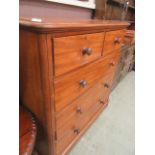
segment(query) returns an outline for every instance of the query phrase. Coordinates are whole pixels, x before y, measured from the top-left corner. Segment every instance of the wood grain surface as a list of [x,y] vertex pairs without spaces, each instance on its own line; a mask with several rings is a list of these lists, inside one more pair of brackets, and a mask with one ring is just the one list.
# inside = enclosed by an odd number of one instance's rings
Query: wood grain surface
[[103,31],[104,30],[109,30],[122,29],[130,25],[128,22],[115,21],[105,20],[75,20],[77,19],[69,20],[58,20],[47,18],[43,18],[42,17],[41,22],[33,22],[31,18],[29,18],[21,17],[19,21],[20,25],[20,27],[30,29],[28,30],[38,31],[43,33],[44,32],[53,32],[51,33],[60,32],[58,33],[67,32],[78,31],[95,30],[99,29]]
[[37,130],[35,119],[33,117],[30,113],[31,112],[29,112],[21,106],[20,105],[19,114],[19,154],[22,155],[31,155],[32,152],[34,148],[36,138]]
[[119,30],[115,31],[107,32],[105,34],[104,49],[103,52],[103,56],[111,52],[121,48],[121,47],[124,42],[124,40],[125,30]]
[[[108,91],[106,87],[105,87],[103,83],[107,83],[107,81],[102,79],[101,81],[96,84],[93,88],[91,88],[84,94],[72,103],[72,105],[65,109],[64,110],[61,114],[59,114],[56,121],[57,125],[57,140],[58,138],[57,146],[58,154],[61,154],[64,149],[70,144],[73,139],[77,137],[83,129],[88,123],[99,109],[103,108],[107,102],[108,95]],[[110,74],[108,77],[108,78],[112,78]],[[80,112],[79,110],[80,108]]]
[[55,69],[55,75],[58,76],[62,74],[72,70],[83,65],[93,61],[101,57],[101,54],[103,49],[104,33],[97,33],[95,34],[89,34],[73,36],[57,38],[54,38],[54,51]]
[[[42,145],[36,145],[38,153],[44,155],[67,155],[70,150],[85,132],[107,105],[115,71],[119,60],[121,43],[124,36],[124,29],[130,24],[126,22],[110,21],[98,21],[93,20],[89,21],[56,21],[49,19],[44,19],[40,22],[33,22],[29,19],[22,18],[20,21],[20,96],[22,103],[32,111],[38,120],[45,133],[45,138],[40,142]],[[43,145],[43,143],[48,148],[43,150]]]
[[[58,112],[64,108],[68,105],[76,98],[87,90],[95,84],[95,83],[101,76],[105,76],[108,72],[113,72],[117,64],[118,56],[119,58],[119,53],[117,50],[113,55],[109,55],[97,61],[79,69],[63,76],[62,76],[54,81],[55,85],[55,104],[56,112]],[[82,80],[86,82],[86,84],[83,88],[80,84],[80,81],[82,81]]]

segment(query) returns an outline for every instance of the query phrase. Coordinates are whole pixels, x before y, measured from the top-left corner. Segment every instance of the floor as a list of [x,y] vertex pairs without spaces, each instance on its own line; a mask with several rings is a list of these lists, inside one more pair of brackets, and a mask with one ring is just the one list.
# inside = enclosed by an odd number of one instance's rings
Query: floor
[[134,90],[135,84],[135,74],[134,72],[130,72],[118,85],[113,91],[112,93],[111,93],[109,106],[107,108],[100,116],[97,120],[86,133],[73,149],[70,154],[71,155],[133,155],[135,154],[134,129],[134,108],[135,94]]

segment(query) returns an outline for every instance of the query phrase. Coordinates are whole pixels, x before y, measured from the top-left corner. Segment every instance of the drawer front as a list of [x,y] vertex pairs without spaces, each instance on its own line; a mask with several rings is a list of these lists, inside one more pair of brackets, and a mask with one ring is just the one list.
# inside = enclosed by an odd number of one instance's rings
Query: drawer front
[[124,41],[124,37],[125,31],[123,30],[120,30],[116,31],[106,32],[105,36],[104,45],[103,56],[110,53],[111,52],[115,52],[116,49],[120,49],[122,44]]
[[79,136],[83,129],[87,124],[93,117],[97,112],[99,110],[107,105],[108,93],[110,89],[110,88],[105,87],[104,83],[108,83],[110,82],[106,80],[112,78],[113,74],[112,74],[108,76],[108,77],[100,79],[100,81],[92,88],[84,94],[78,99],[74,101],[71,105],[66,108],[60,113],[57,116],[56,120],[57,140],[57,150],[59,153],[57,154],[61,154],[68,145],[78,136]]
[[71,132],[67,129],[69,125],[70,124],[74,123],[76,125],[78,121],[78,119],[82,117],[83,115],[87,114],[88,109],[93,106],[94,102],[95,104],[99,101],[100,97],[102,99],[104,95],[104,94],[107,90],[104,85],[103,83],[98,83],[100,84],[97,84],[86,92],[86,93],[81,96],[72,103],[59,113],[58,112],[56,120],[57,132],[57,138],[59,139],[66,136],[68,132],[69,133]]
[[72,70],[83,65],[99,58],[100,58],[103,49],[104,33],[97,33],[95,34],[80,35],[74,36],[64,37],[58,38],[54,38],[54,52],[55,70],[55,75],[58,76],[62,74]]
[[94,84],[95,84],[98,79],[110,72],[114,72],[115,68],[116,65],[119,57],[119,53],[115,52],[117,53],[114,55],[109,55],[103,59],[96,62],[88,65],[82,68],[70,73],[66,75],[56,79],[54,83],[55,83],[55,102],[56,112],[59,112],[68,105],[75,99],[83,93]]
[[111,91],[113,83],[114,75],[115,77],[115,72],[112,72],[110,73],[105,77],[102,78],[101,82],[104,87],[105,90],[104,95],[108,97]]
[[69,121],[69,119],[75,116],[77,117],[82,115],[78,115],[81,114],[86,113],[90,106],[91,108],[95,102],[99,99],[99,95],[102,98],[106,98],[108,97],[112,86],[112,82],[114,77],[114,72],[112,72],[108,74],[107,75],[100,79],[99,80],[95,86],[89,89],[86,93],[79,97],[81,102],[79,102],[79,99],[78,99],[72,103],[72,104],[68,106],[63,110],[59,113],[57,115],[57,127],[60,128]]

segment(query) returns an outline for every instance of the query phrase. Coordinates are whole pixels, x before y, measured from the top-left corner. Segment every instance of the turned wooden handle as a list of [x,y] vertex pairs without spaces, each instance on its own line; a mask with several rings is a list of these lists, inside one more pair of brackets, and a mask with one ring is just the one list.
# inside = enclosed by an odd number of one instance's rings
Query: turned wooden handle
[[111,67],[115,66],[115,62],[111,62],[110,65],[111,66],[113,66]]
[[90,48],[83,48],[82,53],[84,55],[88,55],[88,56],[92,54],[92,49]]
[[74,129],[74,133],[77,134],[81,133],[80,132],[80,129],[76,128],[78,129]]
[[81,80],[79,83],[82,88],[83,86],[83,88],[87,86],[87,81],[85,80]]
[[99,99],[99,102],[104,105],[105,104],[104,100]]
[[121,42],[121,38],[117,37],[116,37],[114,41],[115,45],[117,42],[119,44]]
[[77,113],[83,114],[82,113],[82,111],[80,107],[79,107],[76,109]]
[[99,99],[99,102],[104,105],[107,105],[109,101],[109,97],[105,100]]
[[110,85],[108,83],[104,83],[104,87],[109,88],[110,88]]

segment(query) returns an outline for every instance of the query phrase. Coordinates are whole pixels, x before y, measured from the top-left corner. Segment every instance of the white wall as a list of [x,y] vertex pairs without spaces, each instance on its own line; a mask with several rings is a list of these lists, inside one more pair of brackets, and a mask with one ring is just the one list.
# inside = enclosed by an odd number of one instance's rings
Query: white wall
[[85,1],[71,0],[46,0],[44,1],[59,3],[70,5],[81,7],[93,9],[95,9],[95,0],[90,0],[85,2]]

